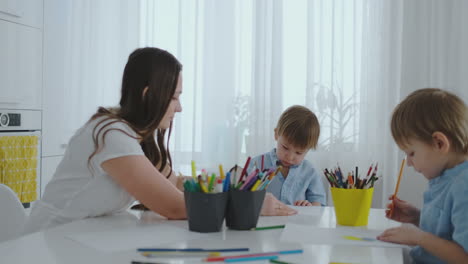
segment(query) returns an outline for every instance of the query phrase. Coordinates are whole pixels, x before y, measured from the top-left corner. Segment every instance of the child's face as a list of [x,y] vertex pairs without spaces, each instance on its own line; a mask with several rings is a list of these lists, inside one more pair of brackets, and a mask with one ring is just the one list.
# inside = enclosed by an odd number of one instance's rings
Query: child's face
[[308,149],[304,149],[298,148],[294,146],[287,141],[287,139],[282,136],[276,136],[275,134],[275,139],[277,140],[277,144],[276,153],[282,165],[282,166],[287,167],[300,164],[303,160],[308,151]]
[[447,162],[444,156],[436,145],[431,145],[418,140],[409,140],[409,144],[404,148],[402,150],[406,153],[407,157],[407,165],[414,168],[418,172],[422,173],[429,180],[439,176],[446,167]]

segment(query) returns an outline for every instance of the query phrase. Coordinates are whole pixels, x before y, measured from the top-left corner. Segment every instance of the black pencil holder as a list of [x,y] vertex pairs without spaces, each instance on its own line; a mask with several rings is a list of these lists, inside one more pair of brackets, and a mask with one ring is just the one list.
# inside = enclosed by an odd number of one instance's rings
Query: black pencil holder
[[226,224],[228,228],[236,230],[249,230],[256,227],[263,203],[265,196],[266,190],[256,191],[248,191],[230,190],[229,193],[229,198],[226,216]]
[[228,192],[218,193],[186,192],[185,190],[184,195],[187,215],[188,219],[189,229],[191,231],[206,233],[207,232],[220,232],[225,216],[228,199]]

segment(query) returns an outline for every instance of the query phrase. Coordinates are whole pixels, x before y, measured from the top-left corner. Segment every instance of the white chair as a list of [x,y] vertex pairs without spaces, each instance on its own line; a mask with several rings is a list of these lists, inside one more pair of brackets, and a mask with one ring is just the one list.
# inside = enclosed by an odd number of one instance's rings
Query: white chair
[[14,191],[7,186],[0,183],[0,243],[4,241],[12,239],[18,237],[22,232],[23,227],[27,218],[27,216],[23,206]]

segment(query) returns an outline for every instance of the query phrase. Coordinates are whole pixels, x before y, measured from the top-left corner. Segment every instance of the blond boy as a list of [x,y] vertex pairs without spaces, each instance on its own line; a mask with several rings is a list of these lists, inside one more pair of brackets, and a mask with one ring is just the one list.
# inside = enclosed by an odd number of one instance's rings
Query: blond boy
[[264,169],[275,168],[279,165],[283,166],[281,172],[276,175],[268,186],[267,191],[271,193],[279,200],[286,204],[299,206],[326,205],[325,193],[320,175],[310,162],[304,159],[309,150],[316,148],[320,132],[320,126],[317,118],[314,113],[304,106],[294,105],[285,110],[280,117],[274,132],[277,145],[272,151],[256,157],[250,162],[250,171],[256,163],[259,168],[261,165],[262,155],[264,160]]
[[393,112],[391,127],[392,134],[397,144],[407,154],[407,163],[429,180],[428,190],[424,194],[424,202],[422,210],[396,197],[392,197],[394,206],[392,214],[387,213],[387,217],[405,223],[400,227],[388,229],[379,236],[380,240],[415,246],[410,253],[414,263],[468,263],[468,135],[468,110],[466,104],[459,98],[453,94],[440,89],[428,89],[416,90],[400,103]]

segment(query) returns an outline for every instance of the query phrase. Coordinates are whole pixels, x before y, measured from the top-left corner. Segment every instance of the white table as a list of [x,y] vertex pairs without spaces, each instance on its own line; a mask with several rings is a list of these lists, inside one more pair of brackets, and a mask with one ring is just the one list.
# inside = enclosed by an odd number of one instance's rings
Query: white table
[[[125,228],[160,227],[179,227],[185,229],[188,234],[197,235],[188,231],[188,221],[168,221],[153,213],[146,213],[132,213],[81,220],[45,231],[32,234],[13,240],[0,243],[0,263],[28,263],[46,263],[50,264],[59,263],[81,264],[96,263],[130,264],[132,260],[141,259],[134,249],[125,250],[114,252],[104,252],[75,241],[68,237],[81,233],[120,230]],[[394,264],[403,263],[402,248],[349,246],[337,245],[317,245],[293,243],[285,243],[280,241],[282,229],[278,229],[259,231],[238,231],[228,230],[224,228],[222,232],[205,234],[201,237],[191,240],[174,242],[175,237],[168,237],[172,242],[158,245],[158,247],[168,247],[181,248],[192,247],[213,248],[250,247],[250,253],[302,248],[305,252],[302,254],[280,256],[282,260],[297,263],[321,263],[338,262]],[[260,217],[258,226],[266,226],[290,223],[308,224],[320,227],[336,227],[335,217],[333,207],[305,207],[300,209],[313,214],[300,214],[289,217]],[[373,229],[385,229],[392,226],[397,226],[398,223],[385,218],[383,209],[371,209],[368,228]],[[155,259],[148,259],[149,262],[172,263],[201,263],[200,259],[186,258],[168,261]],[[256,261],[251,263],[268,263],[268,261]],[[249,252],[240,252],[236,254],[245,254]]]

